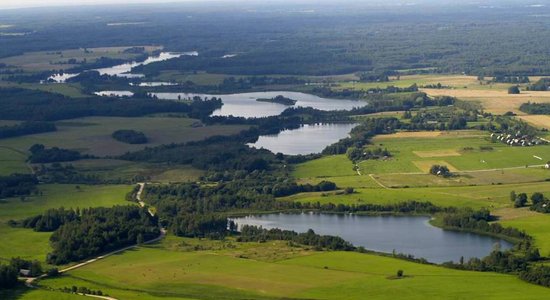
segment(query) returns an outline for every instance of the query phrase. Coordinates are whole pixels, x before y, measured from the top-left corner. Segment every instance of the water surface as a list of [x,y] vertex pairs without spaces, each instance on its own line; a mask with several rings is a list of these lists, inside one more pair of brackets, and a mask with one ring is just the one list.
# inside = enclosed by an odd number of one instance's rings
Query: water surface
[[[155,56],[149,56],[146,60],[139,62],[135,62],[137,61],[117,65],[110,67],[95,69],[93,70],[98,72],[102,75],[106,75],[122,77],[129,78],[141,78],[145,76],[143,74],[139,74],[131,73],[131,70],[137,66],[146,65],[153,63],[167,60],[184,56],[197,56],[200,54],[196,51],[192,51],[190,52],[178,53],[166,52],[162,52]],[[48,81],[52,81],[58,83],[65,83],[69,79],[77,76],[81,73],[57,73],[59,74],[54,74],[48,78]]]
[[241,117],[262,117],[275,116],[280,114],[289,107],[283,104],[255,101],[260,98],[273,98],[279,95],[298,101],[294,107],[312,107],[317,109],[326,111],[335,110],[350,110],[357,107],[365,106],[367,103],[363,101],[348,100],[324,98],[309,94],[297,92],[279,91],[273,91],[271,92],[258,92],[216,95],[206,94],[180,93],[151,93],[161,99],[170,100],[187,99],[196,96],[204,98],[210,98],[215,97],[220,98],[224,104],[221,108],[213,112],[213,116],[229,116],[231,115]]
[[429,224],[429,217],[409,216],[367,216],[303,213],[305,214],[273,214],[243,217],[234,219],[239,226],[246,225],[262,226],[267,229],[274,228],[304,232],[312,228],[318,234],[339,236],[357,246],[362,246],[368,249],[388,253],[393,252],[411,254],[418,258],[422,257],[431,262],[440,263],[453,260],[457,263],[462,255],[466,260],[472,257],[482,258],[488,255],[498,242],[503,250],[511,248],[512,244],[503,240],[477,234],[442,230]]
[[357,124],[316,124],[314,125],[304,125],[298,129],[286,130],[274,135],[266,135],[260,136],[257,142],[249,144],[251,147],[268,149],[274,153],[281,153],[289,155],[304,155],[314,153],[320,153],[325,147],[334,143],[345,137],[349,136],[349,133]]

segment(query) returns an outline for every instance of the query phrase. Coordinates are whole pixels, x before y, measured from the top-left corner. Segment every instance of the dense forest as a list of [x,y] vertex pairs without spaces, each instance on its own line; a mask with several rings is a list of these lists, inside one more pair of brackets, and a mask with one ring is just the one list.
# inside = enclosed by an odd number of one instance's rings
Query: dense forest
[[41,144],[34,144],[29,150],[31,154],[29,157],[28,161],[33,164],[40,163],[66,162],[70,161],[74,161],[79,159],[84,158],[78,151],[59,148],[57,147],[47,148]]
[[64,264],[74,261],[78,261],[91,256],[96,255],[153,239],[160,235],[160,231],[157,218],[150,215],[147,209],[134,206],[116,206],[112,208],[92,208],[73,211],[61,209],[57,211],[51,210],[40,216],[23,221],[24,226],[33,228],[38,231],[54,230],[50,239],[53,250],[48,256],[47,261],[52,264]]
[[36,177],[32,175],[24,174],[12,174],[8,176],[0,176],[0,199],[3,198],[18,196],[27,196],[37,191],[37,187],[38,181]]
[[[2,14],[2,23],[17,25],[5,32],[29,32],[33,34],[20,36],[0,35],[0,58],[33,51],[153,44],[164,45],[168,51],[200,51],[198,57],[182,57],[174,61],[144,66],[138,71],[151,75],[167,70],[207,71],[213,73],[238,74],[307,74],[316,75],[352,73],[358,71],[380,74],[387,70],[434,68],[436,72],[472,73],[480,75],[521,76],[528,74],[549,74],[550,64],[547,60],[549,42],[536,37],[548,35],[548,20],[535,17],[544,13],[544,7],[497,2],[489,9],[481,9],[474,3],[461,3],[448,10],[443,6],[421,4],[387,8],[371,6],[362,2],[350,3],[346,6],[325,2],[312,13],[304,13],[312,8],[302,3],[288,4],[287,10],[274,10],[270,4],[250,4],[251,13],[244,13],[228,5],[206,10],[192,4],[174,4],[168,9],[151,6],[146,17],[136,8],[121,7],[94,8],[84,11],[70,8],[43,13],[33,10],[17,15],[8,11]],[[144,23],[133,26],[106,27],[109,20],[122,20]]]
[[132,98],[126,99],[91,96],[86,98],[69,98],[62,95],[39,91],[15,88],[0,88],[0,119],[13,120],[51,121],[88,116],[110,116],[133,117],[162,112],[185,113],[192,117],[199,118],[207,116],[222,105],[220,99],[212,99],[206,100],[196,99],[190,103],[167,101],[153,101],[149,98]]

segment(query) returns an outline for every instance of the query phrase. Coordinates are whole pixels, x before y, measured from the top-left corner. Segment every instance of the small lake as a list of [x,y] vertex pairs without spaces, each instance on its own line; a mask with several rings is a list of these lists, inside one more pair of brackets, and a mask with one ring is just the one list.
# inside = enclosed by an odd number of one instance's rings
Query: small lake
[[233,219],[239,226],[248,225],[262,226],[267,229],[277,228],[302,232],[312,229],[318,234],[339,236],[357,246],[362,246],[370,250],[381,252],[390,253],[394,250],[398,253],[411,254],[418,258],[424,258],[431,262],[440,263],[453,260],[457,263],[462,255],[467,260],[472,257],[482,258],[486,256],[492,251],[495,244],[500,243],[502,249],[508,249],[512,247],[511,243],[496,238],[470,233],[450,231],[446,231],[429,224],[430,217],[412,216],[367,216],[305,213],[301,214],[284,214],[280,213],[237,218]]
[[289,155],[304,155],[314,153],[320,153],[325,147],[334,143],[345,137],[349,136],[349,133],[357,124],[315,124],[313,125],[304,125],[298,129],[286,130],[274,135],[266,135],[260,136],[257,142],[248,144],[250,146],[256,148],[264,148],[274,153],[280,152]]
[[264,98],[270,99],[280,95],[297,101],[294,107],[312,107],[317,109],[326,111],[335,110],[350,110],[357,107],[365,106],[368,103],[360,101],[323,98],[313,95],[299,92],[277,91],[271,92],[261,92],[245,93],[217,95],[184,93],[151,93],[160,99],[173,100],[193,98],[195,96],[199,96],[203,98],[211,98],[213,97],[220,98],[224,104],[221,108],[213,112],[213,116],[229,116],[231,115],[239,117],[262,117],[275,116],[281,114],[286,108],[291,107],[282,104],[266,102],[258,102],[257,99]]

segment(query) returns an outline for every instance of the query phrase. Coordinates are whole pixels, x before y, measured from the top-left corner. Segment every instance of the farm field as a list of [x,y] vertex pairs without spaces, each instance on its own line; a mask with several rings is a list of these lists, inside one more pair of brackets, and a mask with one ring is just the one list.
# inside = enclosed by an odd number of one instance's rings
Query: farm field
[[[30,135],[2,140],[2,145],[26,152],[34,144],[41,143],[48,147],[56,146],[62,148],[79,150],[83,153],[99,156],[114,155],[120,155],[130,151],[140,150],[144,148],[173,143],[181,143],[199,140],[215,135],[227,135],[237,133],[249,127],[246,126],[219,126],[193,127],[197,120],[184,118],[152,117],[129,118],[115,117],[87,117],[61,121],[56,123],[58,130],[54,132]],[[115,140],[110,136],[113,132],[120,129],[131,129],[143,132],[149,139],[148,144],[134,145],[123,143]]]
[[[481,104],[486,111],[497,114],[502,114],[511,111],[523,116],[525,114],[518,109],[521,104],[529,101],[534,102],[550,102],[550,92],[523,91],[517,95],[509,95],[507,89],[513,84],[501,83],[488,83],[484,80],[482,85],[476,76],[456,75],[450,74],[448,75],[405,75],[398,78],[394,76],[390,78],[390,82],[376,82],[372,83],[352,82],[340,82],[336,89],[348,89],[365,90],[378,87],[383,88],[390,86],[394,86],[403,88],[416,84],[420,87],[428,85],[435,85],[439,83],[445,87],[440,89],[420,88],[430,96],[452,96],[462,100],[477,102]],[[539,77],[532,77],[531,80],[536,81]]]
[[[30,229],[12,228],[6,224],[10,220],[18,220],[40,214],[48,209],[63,207],[68,208],[109,207],[115,205],[126,205],[130,203],[125,200],[126,193],[131,190],[132,186],[120,185],[98,185],[94,186],[80,185],[80,189],[77,189],[75,185],[41,185],[39,188],[42,195],[31,196],[24,199],[16,198],[5,199],[0,202],[0,234],[3,238],[0,244],[0,259],[7,259],[18,256],[45,261],[45,256],[49,250],[49,239],[50,233],[43,233],[35,232]],[[32,243],[32,247],[28,246]]]
[[[143,247],[104,259],[94,264],[70,272],[60,278],[43,280],[39,285],[55,289],[75,285],[98,289],[120,299],[202,299],[278,299],[282,298],[303,299],[361,299],[386,299],[388,289],[406,299],[424,299],[425,295],[437,295],[444,298],[497,299],[515,299],[525,295],[532,299],[546,299],[547,289],[523,282],[513,276],[491,273],[481,273],[452,270],[434,266],[418,264],[378,255],[341,252],[319,252],[298,248],[290,248],[284,244],[271,242],[267,244],[201,241],[170,237],[160,244]],[[199,243],[205,250],[200,251],[186,250],[180,245],[191,245]],[[406,278],[397,280],[391,279],[398,269],[404,270]],[[274,251],[285,255],[274,260],[268,255]],[[31,294],[21,296],[21,299],[38,299]]]
[[[377,136],[372,140],[375,146],[388,149],[392,157],[386,160],[368,160],[358,163],[360,174],[367,175],[371,174],[384,186],[427,186],[480,185],[544,181],[550,177],[550,173],[541,167],[550,159],[550,146],[524,147],[511,147],[504,144],[491,142],[487,133],[467,130],[455,132],[399,132],[394,134]],[[353,163],[344,155],[337,155],[314,160],[298,165],[293,172],[294,177],[302,180],[314,182],[322,180],[335,179],[344,184],[350,180],[355,183],[341,186],[367,187],[373,185],[366,183],[373,179],[363,176],[365,183],[361,186],[361,180],[357,179],[357,172],[353,170]],[[428,175],[430,167],[435,164],[446,165],[459,176],[446,179]]]
[[531,124],[536,127],[541,128],[549,129],[550,127],[550,115],[521,115],[523,116],[518,116],[518,118]]

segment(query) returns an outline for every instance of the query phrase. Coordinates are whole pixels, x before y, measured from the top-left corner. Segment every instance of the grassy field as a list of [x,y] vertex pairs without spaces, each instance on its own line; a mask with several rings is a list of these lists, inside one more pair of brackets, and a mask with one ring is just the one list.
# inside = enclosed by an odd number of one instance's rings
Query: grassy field
[[5,147],[4,148],[3,143],[0,147],[0,176],[8,175],[14,173],[29,173],[30,171],[25,162],[27,158],[27,155],[17,150],[11,148]]
[[[547,299],[548,289],[528,284],[511,275],[470,272],[446,269],[440,267],[413,263],[375,255],[341,252],[320,252],[287,246],[281,243],[246,243],[199,241],[171,237],[159,245],[143,247],[114,256],[74,271],[57,279],[49,279],[39,282],[42,286],[55,289],[76,285],[101,290],[118,299],[327,299],[387,299],[389,289],[394,297],[401,299],[425,299],[431,297],[446,299],[518,299],[524,297],[531,299]],[[406,276],[399,280],[392,278],[398,269],[404,270]],[[32,293],[22,295],[21,299],[42,299]],[[199,251],[189,249],[199,246]],[[277,253],[276,259],[272,258],[272,253]]]
[[[373,144],[383,148],[387,148],[392,155],[389,160],[370,160],[359,162],[360,173],[364,175],[372,174],[372,176],[357,176],[357,172],[353,170],[353,163],[343,155],[325,157],[297,165],[293,174],[295,178],[307,182],[317,182],[321,180],[332,180],[342,187],[350,186],[357,187],[372,187],[373,176],[378,186],[395,187],[456,186],[501,184],[531,182],[539,182],[550,178],[550,173],[540,166],[550,159],[550,146],[526,147],[511,147],[504,144],[491,142],[487,133],[476,131],[460,131],[458,132],[400,132],[395,134],[378,136],[373,140]],[[430,167],[435,164],[447,165],[457,176],[446,179],[428,175]],[[490,147],[492,150],[482,150],[482,147]]]
[[132,187],[123,185],[93,186],[80,185],[80,189],[77,189],[75,185],[41,185],[40,188],[42,195],[28,197],[23,200],[19,198],[4,199],[0,201],[0,236],[2,236],[2,243],[0,243],[0,259],[7,259],[18,256],[41,260],[45,260],[45,256],[49,251],[49,239],[50,233],[39,233],[28,229],[12,228],[7,225],[7,221],[11,219],[17,220],[36,215],[41,213],[48,209],[61,207],[70,208],[82,208],[119,205],[124,205],[130,203],[125,200],[126,193],[130,191]]
[[[550,256],[550,215],[546,214],[533,213],[503,221],[501,222],[505,225],[510,226],[524,230],[534,237],[536,245],[540,249],[541,255],[546,256]],[[550,197],[550,193],[547,192],[546,195]]]
[[96,176],[107,182],[145,181],[158,183],[181,182],[196,181],[205,172],[186,165],[164,164],[157,164],[134,162],[111,159],[86,159],[69,163],[81,174]]
[[354,204],[369,203],[380,204],[397,203],[405,201],[412,200],[424,202],[428,201],[440,206],[448,206],[481,208],[483,207],[492,209],[512,206],[508,196],[512,190],[528,193],[539,192],[550,193],[550,185],[545,182],[539,183],[530,183],[499,185],[473,186],[443,187],[401,188],[357,188],[353,194],[343,195],[338,195],[335,193],[304,193],[278,199],[282,201],[289,201],[331,203]]
[[[131,59],[138,56],[137,54],[129,53],[124,53],[124,50],[132,47],[111,47],[82,49],[76,49],[57,51],[29,52],[22,55],[0,59],[0,63],[1,63],[31,72],[65,69],[69,69],[78,66],[82,61],[93,62],[102,57],[107,57],[115,59]],[[155,50],[162,49],[159,47],[149,46],[145,46],[145,50],[150,53]],[[78,64],[70,64],[67,62],[71,59],[75,59]]]
[[[203,139],[215,135],[227,135],[237,133],[249,127],[243,126],[217,126],[195,127],[191,126],[198,120],[183,118],[153,117],[125,118],[120,117],[87,117],[75,119],[56,122],[58,130],[54,132],[30,135],[2,140],[2,145],[24,151],[34,144],[40,143],[50,147],[56,146],[69,149],[75,149],[85,153],[99,156],[124,154],[129,151],[135,151],[164,144],[179,143]],[[113,132],[120,129],[131,129],[144,132],[150,141],[146,144],[134,145],[123,143],[115,140],[110,136]]]

